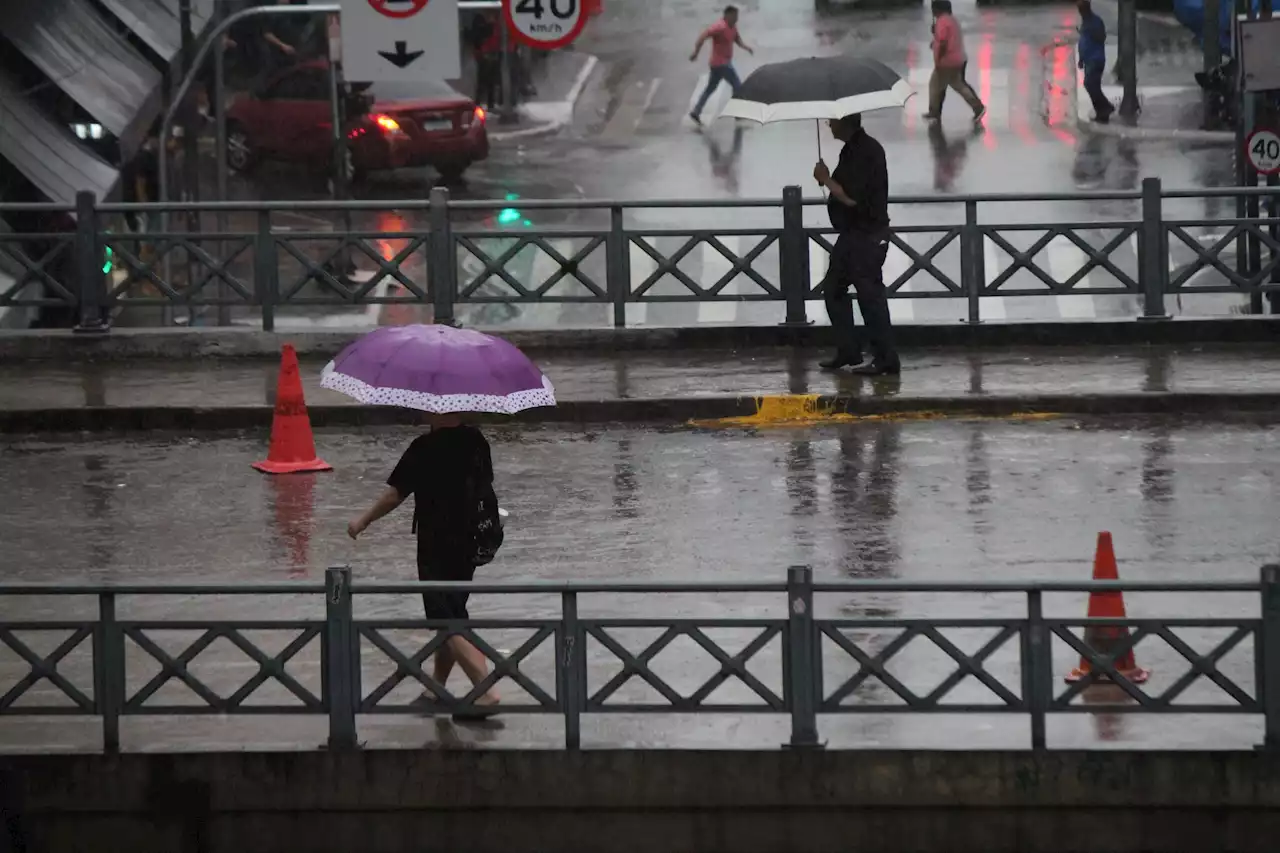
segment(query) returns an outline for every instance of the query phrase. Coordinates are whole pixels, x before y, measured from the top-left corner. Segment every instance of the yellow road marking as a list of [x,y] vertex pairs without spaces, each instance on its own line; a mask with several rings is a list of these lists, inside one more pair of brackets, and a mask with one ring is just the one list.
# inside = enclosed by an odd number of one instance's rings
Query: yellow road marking
[[819,424],[887,421],[954,420],[1027,421],[1058,419],[1065,415],[1049,412],[1026,412],[995,416],[979,414],[975,412],[922,410],[869,414],[862,415],[835,410],[830,398],[824,400],[820,394],[763,396],[755,398],[756,412],[751,415],[708,420],[690,420],[689,426],[706,428],[811,426]]

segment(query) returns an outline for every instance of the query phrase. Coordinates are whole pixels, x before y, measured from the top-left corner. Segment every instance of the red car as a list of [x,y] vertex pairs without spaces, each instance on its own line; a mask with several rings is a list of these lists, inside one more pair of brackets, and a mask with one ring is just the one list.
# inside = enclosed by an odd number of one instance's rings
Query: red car
[[[484,110],[442,83],[424,82],[411,84],[378,84],[354,87],[367,113],[347,121],[348,173],[352,178],[371,171],[408,167],[432,166],[447,180],[457,180],[472,163],[488,158],[489,148]],[[328,63],[324,60],[299,64],[270,79],[263,87],[237,100],[228,110],[228,162],[231,168],[244,173],[261,160],[289,160],[328,170],[333,155],[331,85]]]

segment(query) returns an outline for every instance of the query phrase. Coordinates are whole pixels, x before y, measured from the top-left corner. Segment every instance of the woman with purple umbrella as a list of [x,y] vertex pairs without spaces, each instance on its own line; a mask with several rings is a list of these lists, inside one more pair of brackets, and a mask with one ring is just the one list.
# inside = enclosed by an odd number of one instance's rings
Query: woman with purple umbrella
[[[347,533],[355,540],[374,522],[396,509],[411,495],[415,497],[414,526],[418,538],[417,559],[419,578],[424,581],[470,582],[477,567],[491,562],[503,539],[490,447],[480,430],[464,420],[467,413],[514,414],[525,409],[555,405],[552,383],[516,348],[498,338],[436,324],[380,328],[349,347],[323,370],[322,387],[336,390],[367,404],[395,405],[424,411],[429,431],[411,443],[387,480],[387,488],[369,509],[349,524]],[[462,634],[460,625],[441,628],[450,634],[434,656],[434,681],[444,686],[456,663],[475,686],[486,678],[489,660]],[[470,619],[467,607],[469,592],[429,592],[422,595],[427,620],[461,622]],[[475,712],[455,715],[455,719],[472,719],[492,714],[500,699],[492,689],[474,700]],[[423,696],[428,703],[441,697]]]

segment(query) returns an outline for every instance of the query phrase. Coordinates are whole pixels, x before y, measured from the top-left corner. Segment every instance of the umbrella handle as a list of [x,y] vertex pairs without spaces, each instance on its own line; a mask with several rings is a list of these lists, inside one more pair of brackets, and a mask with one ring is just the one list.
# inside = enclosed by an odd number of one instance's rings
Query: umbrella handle
[[[819,161],[822,161],[821,122],[815,118],[815,125],[816,139],[819,157]],[[822,187],[822,193],[824,200],[827,198],[826,188]]]

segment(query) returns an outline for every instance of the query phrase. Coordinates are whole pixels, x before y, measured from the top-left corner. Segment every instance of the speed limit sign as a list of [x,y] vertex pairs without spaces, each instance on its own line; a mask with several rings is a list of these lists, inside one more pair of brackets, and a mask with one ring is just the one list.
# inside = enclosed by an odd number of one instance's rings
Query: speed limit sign
[[1248,138],[1246,144],[1246,154],[1251,165],[1258,173],[1267,175],[1280,173],[1280,136],[1275,131],[1259,129],[1253,132]]
[[533,48],[546,49],[555,49],[567,46],[581,34],[588,17],[583,8],[583,0],[503,0],[504,14],[510,31],[518,41]]

